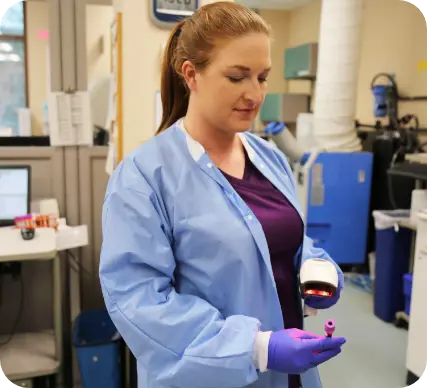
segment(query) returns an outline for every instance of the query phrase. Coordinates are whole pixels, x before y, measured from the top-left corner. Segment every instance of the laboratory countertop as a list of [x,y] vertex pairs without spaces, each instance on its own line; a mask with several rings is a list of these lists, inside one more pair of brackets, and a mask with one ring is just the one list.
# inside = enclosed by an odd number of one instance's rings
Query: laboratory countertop
[[55,258],[57,251],[57,243],[55,230],[50,228],[41,228],[37,229],[34,238],[30,240],[24,240],[19,229],[5,227],[7,228],[0,228],[0,261],[13,261],[36,260],[47,260]]
[[87,226],[83,225],[71,227],[66,225],[61,225],[58,232],[51,228],[36,228],[34,239],[28,240],[24,240],[21,235],[20,230],[12,227],[8,227],[0,228],[0,262],[11,261],[44,260],[54,259],[58,251],[83,247],[88,245],[88,233]]

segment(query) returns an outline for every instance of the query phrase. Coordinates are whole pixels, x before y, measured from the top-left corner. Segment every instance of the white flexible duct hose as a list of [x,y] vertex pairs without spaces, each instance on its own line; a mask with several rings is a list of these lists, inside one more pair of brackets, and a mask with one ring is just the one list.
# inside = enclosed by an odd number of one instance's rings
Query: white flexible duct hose
[[283,153],[292,161],[299,161],[304,156],[305,151],[290,132],[287,128],[281,132],[277,134],[272,136],[272,139],[275,143],[278,149]]
[[357,136],[355,125],[355,116],[359,66],[361,23],[363,8],[363,0],[322,0],[321,25],[320,29],[318,63],[314,109],[314,136],[319,147],[331,150],[349,152],[358,152],[362,149],[360,140]]

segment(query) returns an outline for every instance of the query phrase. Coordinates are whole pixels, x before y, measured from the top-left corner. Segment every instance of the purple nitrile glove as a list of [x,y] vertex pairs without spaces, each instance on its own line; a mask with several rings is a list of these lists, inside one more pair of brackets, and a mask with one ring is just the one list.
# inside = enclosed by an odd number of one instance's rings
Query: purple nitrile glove
[[341,337],[328,338],[319,336],[297,329],[290,329],[271,333],[268,350],[268,369],[289,374],[300,374],[327,361],[336,356],[341,352],[341,346],[347,341]]
[[344,279],[342,274],[339,274],[339,278],[338,287],[335,295],[331,297],[325,297],[313,295],[314,296],[309,296],[305,298],[305,304],[311,308],[319,310],[323,309],[327,309],[335,305],[338,301],[340,297],[341,292],[343,288]]
[[280,122],[269,122],[264,129],[264,133],[267,134],[277,135],[287,129],[284,123]]
[[308,152],[304,153],[301,159],[300,158],[300,163],[303,167],[311,155],[311,153],[306,153]]

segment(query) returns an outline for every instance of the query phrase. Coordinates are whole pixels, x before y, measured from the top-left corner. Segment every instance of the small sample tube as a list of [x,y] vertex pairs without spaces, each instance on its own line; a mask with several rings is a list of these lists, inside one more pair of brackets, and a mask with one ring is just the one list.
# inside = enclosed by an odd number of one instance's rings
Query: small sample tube
[[332,337],[333,334],[335,330],[335,322],[332,320],[327,320],[325,324],[325,335],[328,337]]

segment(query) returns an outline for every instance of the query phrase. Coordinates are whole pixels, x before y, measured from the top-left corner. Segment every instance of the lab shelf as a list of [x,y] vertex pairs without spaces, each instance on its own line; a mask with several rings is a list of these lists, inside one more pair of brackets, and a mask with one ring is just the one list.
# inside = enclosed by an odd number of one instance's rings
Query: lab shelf
[[[30,379],[38,377],[56,375],[59,371],[62,358],[62,314],[60,257],[57,251],[56,231],[50,228],[41,228],[36,230],[35,237],[31,240],[23,240],[18,229],[10,228],[0,228],[0,262],[47,260],[51,262],[52,268],[53,301],[52,305],[53,317],[53,330],[33,333],[13,333],[10,342],[0,347],[0,359],[1,367],[6,376],[12,381]],[[10,333],[0,337],[0,344],[8,340]]]
[[[59,371],[60,363],[56,357],[55,342],[55,336],[53,331],[35,333],[18,333],[13,336],[9,343],[0,347],[0,357],[2,370],[9,380],[14,381],[55,374]],[[8,339],[8,335],[0,336],[0,344]]]

